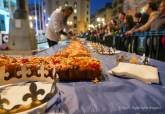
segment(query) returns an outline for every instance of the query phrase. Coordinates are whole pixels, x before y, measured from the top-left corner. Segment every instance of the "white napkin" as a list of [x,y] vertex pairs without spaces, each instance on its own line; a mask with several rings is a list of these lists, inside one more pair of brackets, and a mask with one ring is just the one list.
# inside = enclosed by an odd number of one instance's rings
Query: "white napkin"
[[120,62],[122,63],[119,63],[117,67],[114,68],[107,72],[114,74],[118,76],[125,77],[134,78],[138,80],[140,80],[148,84],[155,83],[159,83],[158,69],[154,67],[151,66],[141,65],[126,63]]

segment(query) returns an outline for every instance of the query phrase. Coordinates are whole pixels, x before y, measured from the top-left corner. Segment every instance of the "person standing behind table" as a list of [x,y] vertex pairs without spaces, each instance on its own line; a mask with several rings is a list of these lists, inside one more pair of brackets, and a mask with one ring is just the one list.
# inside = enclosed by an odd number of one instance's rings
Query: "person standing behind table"
[[136,12],[134,16],[134,21],[136,25],[134,26],[139,26],[139,25],[142,15],[140,12]]
[[[139,19],[138,20],[137,22],[136,20],[136,23],[134,27],[129,31],[131,31],[144,25],[147,23],[149,16],[147,13],[142,13]],[[135,53],[138,53],[138,48],[140,41],[139,43],[139,38],[138,37],[134,37],[134,41],[132,42],[133,46],[132,48],[131,46],[132,50],[134,50]],[[140,14],[136,14],[136,18],[138,18],[139,15]],[[137,17],[137,15],[138,15],[138,16]],[[131,38],[131,37],[130,36],[130,38]]]
[[149,3],[148,3],[146,12],[149,16],[149,18],[147,22],[147,23],[140,27],[135,29],[132,29],[125,34],[127,35],[131,35],[135,32],[142,32],[149,31],[151,26],[151,24],[158,16],[157,5],[153,2]]
[[157,18],[151,23],[151,26],[150,31],[161,31],[165,30],[165,0],[162,0],[159,6],[159,14]]
[[119,32],[121,33],[125,33],[126,32],[126,28],[125,24],[126,14],[124,12],[120,12],[118,16],[119,22]]
[[[159,16],[152,22],[151,26],[150,31],[159,31],[157,32],[161,31],[165,31],[165,0],[161,0],[161,2],[159,6]],[[163,36],[162,36],[158,42],[159,42],[159,59],[165,61],[165,53],[164,55],[165,49],[165,35]],[[154,43],[154,48],[156,48],[157,44],[157,43],[156,39],[157,41],[156,37],[155,39],[152,40],[154,40],[153,45]]]
[[[132,29],[129,31],[125,33],[125,34],[129,36],[130,35],[131,35],[135,32],[145,32],[150,30],[152,22],[158,17],[158,13],[157,8],[158,10],[157,4],[155,2],[151,2],[147,4],[146,14],[150,15],[149,16],[149,18],[146,24],[144,24],[144,25],[134,29]],[[145,52],[146,56],[149,56],[149,48],[146,44],[145,48]],[[148,38],[147,37],[145,42],[148,43],[150,42],[150,39]]]
[[69,29],[67,25],[67,20],[70,15],[71,17],[71,15],[73,12],[73,8],[70,6],[65,6],[60,9],[56,9],[51,15],[51,18],[48,24],[48,26],[46,30],[46,35],[49,47],[50,47],[58,43],[58,42],[61,38],[61,35],[64,35],[68,37],[66,38],[70,38],[69,30],[67,29]]
[[[125,22],[125,30],[126,32],[132,29],[135,25],[135,23],[133,19],[132,15],[126,15]],[[131,50],[132,46],[131,48],[132,38],[129,38],[129,36],[124,36],[124,40],[123,45],[124,51],[131,51]]]
[[[126,27],[124,21],[126,17],[126,14],[123,12],[119,12],[118,16],[119,24],[118,22],[119,28],[119,34],[121,34],[121,35],[126,32]],[[117,36],[115,39],[116,44],[116,48],[122,50],[123,48],[123,46],[124,38],[120,36]]]

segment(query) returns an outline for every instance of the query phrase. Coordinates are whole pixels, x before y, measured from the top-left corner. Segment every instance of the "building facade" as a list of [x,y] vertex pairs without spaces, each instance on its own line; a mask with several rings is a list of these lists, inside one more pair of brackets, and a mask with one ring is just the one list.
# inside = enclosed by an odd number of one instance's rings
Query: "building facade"
[[74,32],[83,32],[87,30],[88,28],[89,23],[90,25],[90,0],[45,0],[45,1],[47,5],[47,12],[49,16],[50,16],[53,11],[61,6],[68,5],[72,6],[74,10],[74,12],[70,18],[68,20],[68,24],[70,25]]
[[[69,17],[68,24],[70,25],[74,32],[82,32],[86,31],[90,22],[90,0],[27,0],[29,12],[29,18],[31,26],[32,27],[35,29],[36,33],[44,33],[46,29],[46,26],[50,18],[49,18],[52,12],[57,8],[64,5],[70,5],[74,8],[74,12],[70,18]],[[16,0],[0,0],[0,31],[6,31],[7,34],[9,31],[9,21],[13,14],[16,8]]]
[[11,17],[13,13],[16,8],[16,0],[0,0],[0,32],[4,32],[8,33],[9,31],[9,23],[10,17]]
[[106,3],[105,7],[101,9],[96,12],[95,16],[92,17],[91,20],[92,25],[96,25],[105,24],[111,20],[113,15],[112,14],[112,4],[110,3]]
[[112,8],[111,3],[107,3],[104,8],[100,9],[96,14],[97,19],[99,17],[104,18],[105,22],[107,22],[111,20],[112,18]]
[[32,28],[34,28],[37,34],[44,33],[46,29],[46,24],[48,20],[48,16],[46,11],[45,0],[29,0],[28,3],[29,17],[30,23]]

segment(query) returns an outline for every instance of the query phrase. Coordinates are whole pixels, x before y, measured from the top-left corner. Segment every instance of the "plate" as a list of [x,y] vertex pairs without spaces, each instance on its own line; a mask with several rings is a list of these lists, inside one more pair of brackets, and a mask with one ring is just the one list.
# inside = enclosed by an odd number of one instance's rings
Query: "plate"
[[99,54],[108,55],[112,55],[121,53],[121,51],[117,50],[114,52],[110,52],[110,53],[107,51],[102,52],[98,52]]

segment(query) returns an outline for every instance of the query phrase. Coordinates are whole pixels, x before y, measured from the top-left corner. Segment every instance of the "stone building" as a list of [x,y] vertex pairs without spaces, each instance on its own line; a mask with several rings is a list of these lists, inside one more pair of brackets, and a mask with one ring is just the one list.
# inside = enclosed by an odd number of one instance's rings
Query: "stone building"
[[64,5],[68,5],[72,6],[74,10],[74,14],[69,18],[68,23],[72,28],[74,32],[83,32],[87,30],[88,26],[88,25],[90,22],[90,0],[44,0],[49,2],[46,2],[47,6],[47,10],[49,17],[53,11],[57,8],[59,8],[59,7]]

